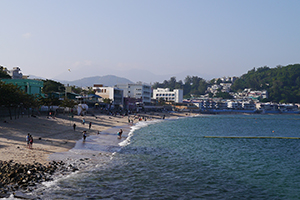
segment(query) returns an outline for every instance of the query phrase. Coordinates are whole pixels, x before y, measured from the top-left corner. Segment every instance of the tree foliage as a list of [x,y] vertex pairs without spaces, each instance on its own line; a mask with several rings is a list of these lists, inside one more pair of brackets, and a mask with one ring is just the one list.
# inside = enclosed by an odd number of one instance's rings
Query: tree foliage
[[48,94],[48,93],[59,92],[64,92],[65,90],[65,86],[63,84],[52,80],[47,79],[42,81],[44,82],[43,86],[43,93]]
[[32,95],[27,94],[16,85],[9,83],[11,84],[7,84],[1,81],[0,82],[0,105],[3,106],[4,106],[9,109],[8,110],[10,115],[10,119],[12,119],[12,109],[23,107],[25,108],[34,107],[38,105],[37,99]]
[[112,102],[112,100],[108,98],[105,98],[104,97],[103,102],[107,104],[111,104]]
[[64,107],[73,108],[75,108],[73,107],[77,104],[76,103],[74,100],[68,99],[64,99],[63,101],[62,99],[60,106]]
[[267,90],[269,95],[268,101],[287,103],[300,103],[300,64],[293,64],[295,65],[282,66],[278,66],[275,68],[263,67],[256,69],[254,68],[243,75],[235,81],[231,88],[234,91],[240,91],[246,88],[250,88],[253,90]]
[[216,93],[215,97],[226,99],[233,99],[234,97],[228,93],[226,92],[220,92]]
[[6,73],[8,72],[4,71],[4,67],[2,66],[0,66],[0,79],[11,79],[11,76]]
[[160,88],[170,88],[171,90],[178,89],[183,89],[183,95],[188,98],[192,95],[196,96],[199,95],[205,94],[208,84],[205,80],[199,77],[195,76],[187,76],[184,81],[184,83],[180,80],[181,81],[176,81],[176,77],[171,77],[170,80],[166,80],[162,83],[155,82],[153,86],[151,86],[155,89]]

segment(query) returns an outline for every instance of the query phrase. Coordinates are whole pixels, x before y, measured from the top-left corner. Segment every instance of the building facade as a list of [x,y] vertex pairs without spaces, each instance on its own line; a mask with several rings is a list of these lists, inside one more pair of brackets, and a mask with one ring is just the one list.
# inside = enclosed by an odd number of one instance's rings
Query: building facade
[[114,105],[123,106],[123,90],[115,87],[107,87],[99,85],[94,85],[93,90],[94,90],[96,95],[98,95],[102,97],[102,99],[108,98],[108,99],[112,100],[112,104]]
[[182,103],[183,99],[183,90],[181,89],[175,89],[172,91],[171,92],[169,88],[158,88],[153,90],[153,98],[157,100],[161,99],[162,98],[166,101],[172,101],[176,103]]
[[151,101],[151,86],[146,84],[141,83],[138,83],[134,84],[117,84],[116,87],[123,90],[123,95],[124,97],[140,99],[142,100],[142,103],[150,103]]
[[41,95],[43,86],[43,81],[34,80],[28,79],[3,79],[0,81],[2,81],[8,84],[11,83],[20,87],[20,89],[24,91],[28,94],[32,95],[37,94]]

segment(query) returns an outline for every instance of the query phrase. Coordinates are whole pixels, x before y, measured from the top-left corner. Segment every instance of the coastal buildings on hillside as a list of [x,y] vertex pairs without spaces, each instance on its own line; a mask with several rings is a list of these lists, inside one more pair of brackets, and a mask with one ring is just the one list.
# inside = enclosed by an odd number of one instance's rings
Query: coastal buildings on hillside
[[184,100],[183,102],[188,105],[194,105],[198,108],[192,110],[195,111],[205,113],[274,113],[272,114],[280,113],[284,113],[299,114],[299,105],[295,104],[281,104],[273,103],[267,102],[269,103],[263,103],[256,100],[234,99],[235,100],[217,99],[212,99],[206,98],[208,99],[202,99]]
[[[184,91],[182,89],[158,88],[152,90],[151,85],[139,82],[138,83],[118,84],[112,87],[105,86],[101,84],[95,84],[91,89],[95,94],[87,93],[90,95],[84,94],[76,94],[71,92],[71,87],[66,86],[65,92],[53,92],[51,96],[63,100],[64,98],[73,99],[80,103],[85,102],[89,102],[89,106],[99,105],[106,106],[110,108],[114,108],[131,110],[152,109],[167,109],[214,113],[231,112],[238,112],[255,113],[259,112],[264,113],[299,113],[298,105],[294,104],[261,103],[261,99],[268,99],[268,93],[266,90],[258,91],[253,91],[250,89],[244,89],[243,91],[236,93],[231,93],[230,88],[234,80],[230,78],[223,77],[223,79],[218,79],[211,85],[207,88],[207,92],[214,94],[220,92],[229,93],[234,99],[228,99],[216,98],[209,95],[208,94],[197,97],[192,96],[192,99],[183,99],[183,95]],[[12,83],[17,85],[24,91],[29,94],[42,94],[43,81],[29,79],[20,72],[21,71],[19,67],[15,67],[11,70],[4,69],[13,78],[0,80],[6,83]],[[109,101],[104,101],[105,99],[109,99]]]

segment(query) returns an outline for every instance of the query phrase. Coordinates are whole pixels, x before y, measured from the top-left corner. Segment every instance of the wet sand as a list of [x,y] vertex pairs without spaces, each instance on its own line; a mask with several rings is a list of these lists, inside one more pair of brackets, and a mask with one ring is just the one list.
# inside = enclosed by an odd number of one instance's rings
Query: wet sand
[[[82,132],[85,130],[88,136],[97,135],[99,130],[103,142],[103,146],[114,146],[126,138],[132,124],[128,124],[128,116],[121,116],[97,115],[93,116],[89,115],[82,117],[83,116],[74,116],[74,118],[62,114],[55,118],[49,118],[45,116],[31,117],[23,116],[18,119],[8,120],[10,119],[1,119],[0,124],[0,160],[5,161],[13,160],[20,163],[31,163],[38,162],[42,164],[45,164],[49,162],[49,155],[59,152],[65,152],[73,148],[78,140],[82,139]],[[150,114],[152,115],[140,114],[142,116],[148,116],[147,120],[161,119],[164,114],[166,118],[175,117],[182,117],[187,115],[184,113],[168,114],[160,113]],[[27,147],[26,136],[29,132],[32,135],[34,140],[32,149]],[[124,128],[123,139],[119,140],[118,141],[116,133],[120,126]],[[133,123],[138,122],[138,118],[132,115],[129,119],[134,119]],[[82,119],[85,118],[85,124],[82,124]],[[92,122],[91,130],[89,128],[89,123]],[[74,122],[76,126],[75,132],[73,129]],[[4,120],[8,122],[4,124]]]

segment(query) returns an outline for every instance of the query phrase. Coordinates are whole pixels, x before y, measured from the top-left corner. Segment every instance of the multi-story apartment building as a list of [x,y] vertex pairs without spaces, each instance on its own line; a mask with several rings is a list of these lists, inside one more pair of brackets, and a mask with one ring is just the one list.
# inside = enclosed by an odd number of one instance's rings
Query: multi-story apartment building
[[132,98],[141,99],[143,103],[150,103],[151,101],[151,86],[147,84],[144,84],[139,82],[139,83],[117,84],[116,87],[118,88],[122,90],[123,90],[123,96],[125,97]]
[[95,92],[95,94],[100,96],[104,99],[107,98],[112,100],[112,104],[114,105],[123,106],[123,90],[115,87],[106,87],[102,85],[99,85],[95,84],[93,88],[93,89]]
[[166,101],[172,101],[176,103],[182,103],[183,99],[183,90],[181,89],[175,89],[172,91],[171,92],[169,88],[158,88],[153,90],[153,99],[157,99],[158,100],[162,98]]

